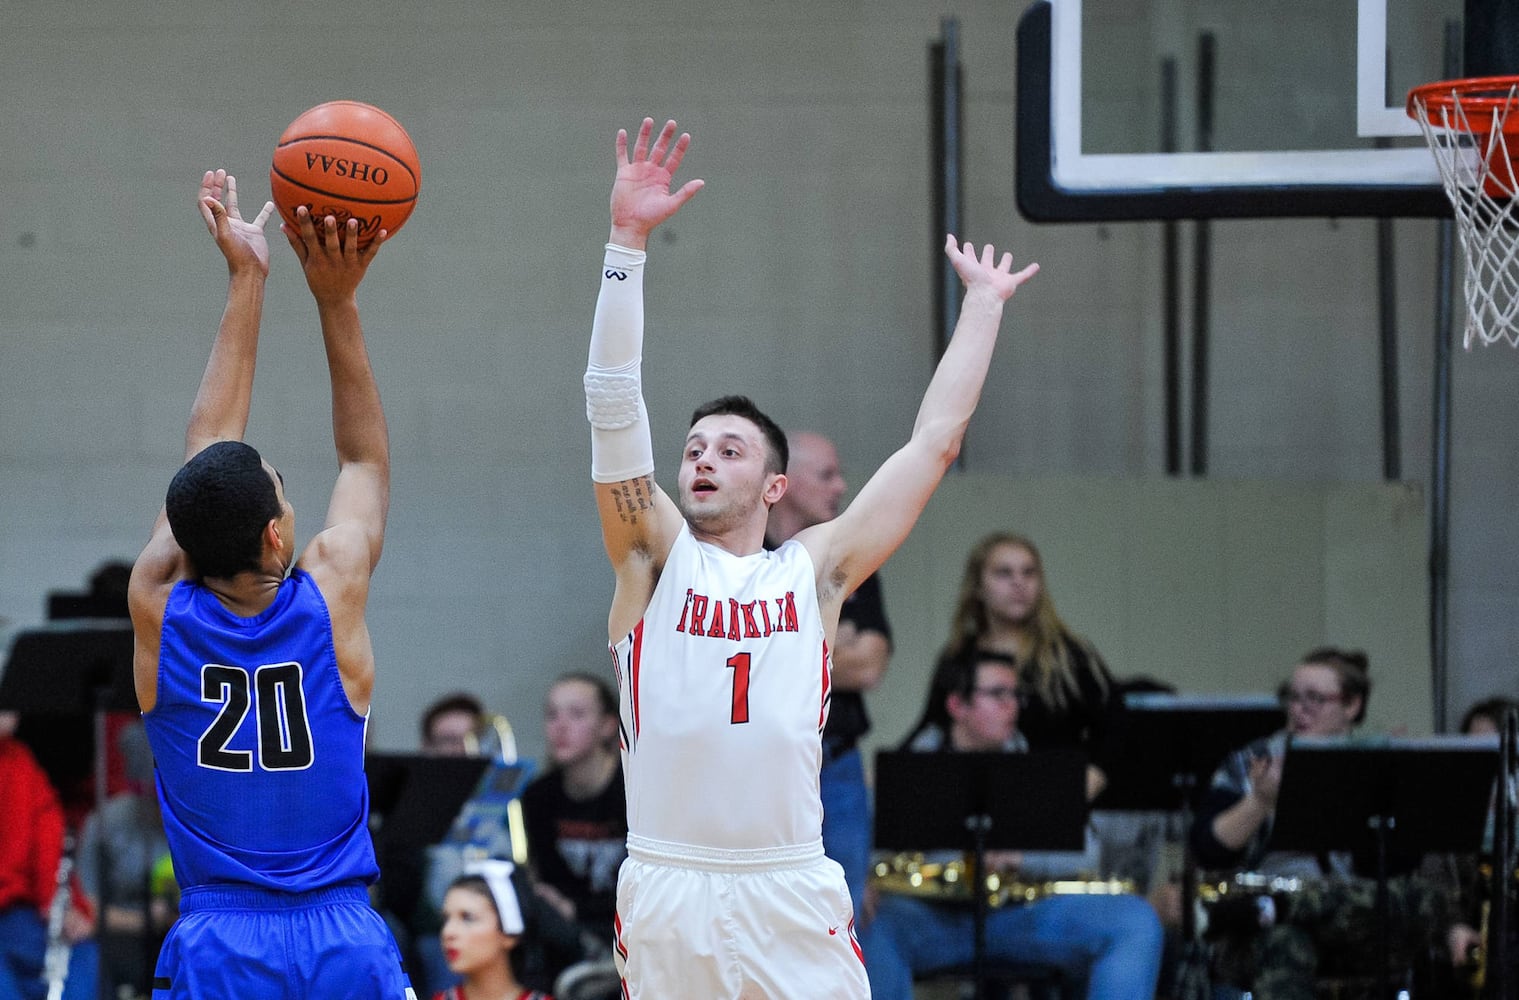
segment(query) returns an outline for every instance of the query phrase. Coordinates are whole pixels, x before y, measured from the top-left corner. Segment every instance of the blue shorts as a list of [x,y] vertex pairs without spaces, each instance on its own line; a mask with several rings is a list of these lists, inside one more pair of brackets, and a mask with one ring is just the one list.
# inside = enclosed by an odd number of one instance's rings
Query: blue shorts
[[415,1000],[399,951],[383,918],[372,908],[365,888],[351,884],[298,894],[251,887],[210,886],[187,889],[181,898],[181,916],[170,930],[158,958],[151,1000],[239,1000],[256,997],[265,1000],[327,1000],[338,997],[360,1000]]

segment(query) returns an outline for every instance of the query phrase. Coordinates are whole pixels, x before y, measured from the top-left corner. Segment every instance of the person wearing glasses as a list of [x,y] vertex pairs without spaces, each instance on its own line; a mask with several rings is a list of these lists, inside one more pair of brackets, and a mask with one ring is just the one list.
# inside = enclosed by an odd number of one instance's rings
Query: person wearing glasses
[[[1138,1000],[1154,996],[1162,958],[1162,927],[1148,901],[1132,894],[1050,894],[1029,902],[1010,902],[989,911],[986,926],[986,959],[995,964],[1057,966],[1069,996]],[[1018,729],[1023,691],[1013,659],[1003,652],[974,651],[941,660],[932,678],[924,719],[903,745],[904,750],[926,753],[967,752],[1028,752],[1030,743]],[[974,960],[973,908],[968,893],[963,900],[943,899],[941,893],[872,892],[874,912],[861,937],[873,1000],[912,1000],[914,978],[949,969],[968,968]],[[1044,884],[1079,879],[1096,871],[1100,862],[1097,839],[1089,827],[1085,852],[990,851],[986,863],[1005,880]],[[932,853],[924,861],[945,860]]]
[[[1233,884],[1263,886],[1259,895],[1240,894],[1213,912],[1208,936],[1213,940],[1215,999],[1241,995],[1248,989],[1257,998],[1312,998],[1318,977],[1331,975],[1349,984],[1347,996],[1359,996],[1357,988],[1376,989],[1377,938],[1375,860],[1344,851],[1300,852],[1273,849],[1272,831],[1287,745],[1296,737],[1355,739],[1365,718],[1371,685],[1367,655],[1361,651],[1322,646],[1304,655],[1279,693],[1286,716],[1286,728],[1229,754],[1216,771],[1196,811],[1189,839],[1200,868],[1223,873],[1246,873]],[[1453,887],[1440,871],[1439,859],[1394,858],[1396,876],[1389,881],[1392,953],[1401,973],[1443,948],[1454,920]]]

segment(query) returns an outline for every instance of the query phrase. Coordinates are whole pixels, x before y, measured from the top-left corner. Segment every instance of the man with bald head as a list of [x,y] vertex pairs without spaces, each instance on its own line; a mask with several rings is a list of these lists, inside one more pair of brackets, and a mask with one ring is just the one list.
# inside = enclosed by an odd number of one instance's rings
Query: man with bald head
[[[822,835],[825,853],[843,867],[856,913],[860,914],[872,847],[869,799],[858,741],[871,728],[862,693],[875,689],[885,674],[892,651],[890,627],[886,618],[878,575],[872,574],[844,601],[832,651],[833,698],[823,738],[823,764],[820,777],[824,815]],[[786,471],[789,488],[771,508],[766,533],[766,547],[775,548],[804,529],[837,517],[846,488],[835,444],[819,433],[796,430],[787,434],[790,456]]]

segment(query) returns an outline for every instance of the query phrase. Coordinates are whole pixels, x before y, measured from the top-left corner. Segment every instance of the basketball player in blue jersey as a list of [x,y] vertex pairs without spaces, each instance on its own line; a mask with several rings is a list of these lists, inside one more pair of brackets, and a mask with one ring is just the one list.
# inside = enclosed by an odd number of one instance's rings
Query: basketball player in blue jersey
[[697,409],[686,438],[674,502],[655,482],[652,444],[641,392],[642,272],[649,235],[702,188],[699,179],[671,189],[690,140],[668,121],[658,133],[646,118],[630,151],[626,132],[617,133],[617,172],[611,195],[611,224],[584,383],[592,432],[592,470],[605,546],[616,575],[608,628],[620,690],[621,732],[629,816],[628,858],[619,874],[616,952],[628,999],[867,997],[869,989],[853,931],[852,907],[842,870],[822,853],[819,785],[822,731],[829,707],[831,645],[844,599],[900,545],[957,453],[986,376],[1005,303],[1038,266],[1012,271],[1011,256],[948,239],[945,251],[967,288],[958,325],[925,394],[909,442],[887,460],[839,517],[804,529],[773,552],[762,547],[769,508],[786,492],[786,439],[774,422],[743,397],[725,397]]
[[302,210],[298,228],[283,227],[316,301],[330,371],[334,435],[340,465],[323,528],[296,561],[293,513],[279,473],[242,439],[248,418],[269,252],[263,228],[274,206],[267,204],[250,223],[239,214],[235,178],[217,170],[204,175],[199,194],[200,212],[230,270],[228,300],[190,416],[185,463],[169,485],[166,504],[132,573],[129,596],[135,636],[134,679],[156,763],[156,783],[176,876],[183,889],[181,915],[165,941],[155,970],[153,998],[411,998],[411,990],[390,932],[370,905],[366,886],[378,876],[370,837],[362,748],[375,664],[364,615],[371,573],[380,555],[389,493],[388,435],[357,312],[356,289],[386,236],[383,231],[367,250],[357,250],[352,226],[342,233],[331,216],[317,224]]

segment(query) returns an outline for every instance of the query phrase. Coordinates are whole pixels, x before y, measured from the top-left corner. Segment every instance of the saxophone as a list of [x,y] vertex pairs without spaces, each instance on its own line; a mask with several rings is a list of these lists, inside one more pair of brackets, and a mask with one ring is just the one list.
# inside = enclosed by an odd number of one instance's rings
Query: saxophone
[[64,932],[65,919],[72,900],[71,881],[73,869],[73,844],[71,835],[65,833],[62,853],[57,870],[55,891],[49,909],[47,928],[47,942],[44,961],[43,978],[48,987],[46,1000],[60,1000],[67,979],[71,948]]
[[[973,900],[974,862],[969,857],[943,862],[927,860],[922,853],[901,853],[875,864],[871,880],[881,892],[948,901],[969,901]],[[1055,895],[1110,895],[1131,894],[1136,891],[1135,882],[1125,879],[1061,879],[1038,881],[1023,881],[995,871],[988,871],[983,881],[988,906],[995,908],[1012,904],[1032,902]]]

